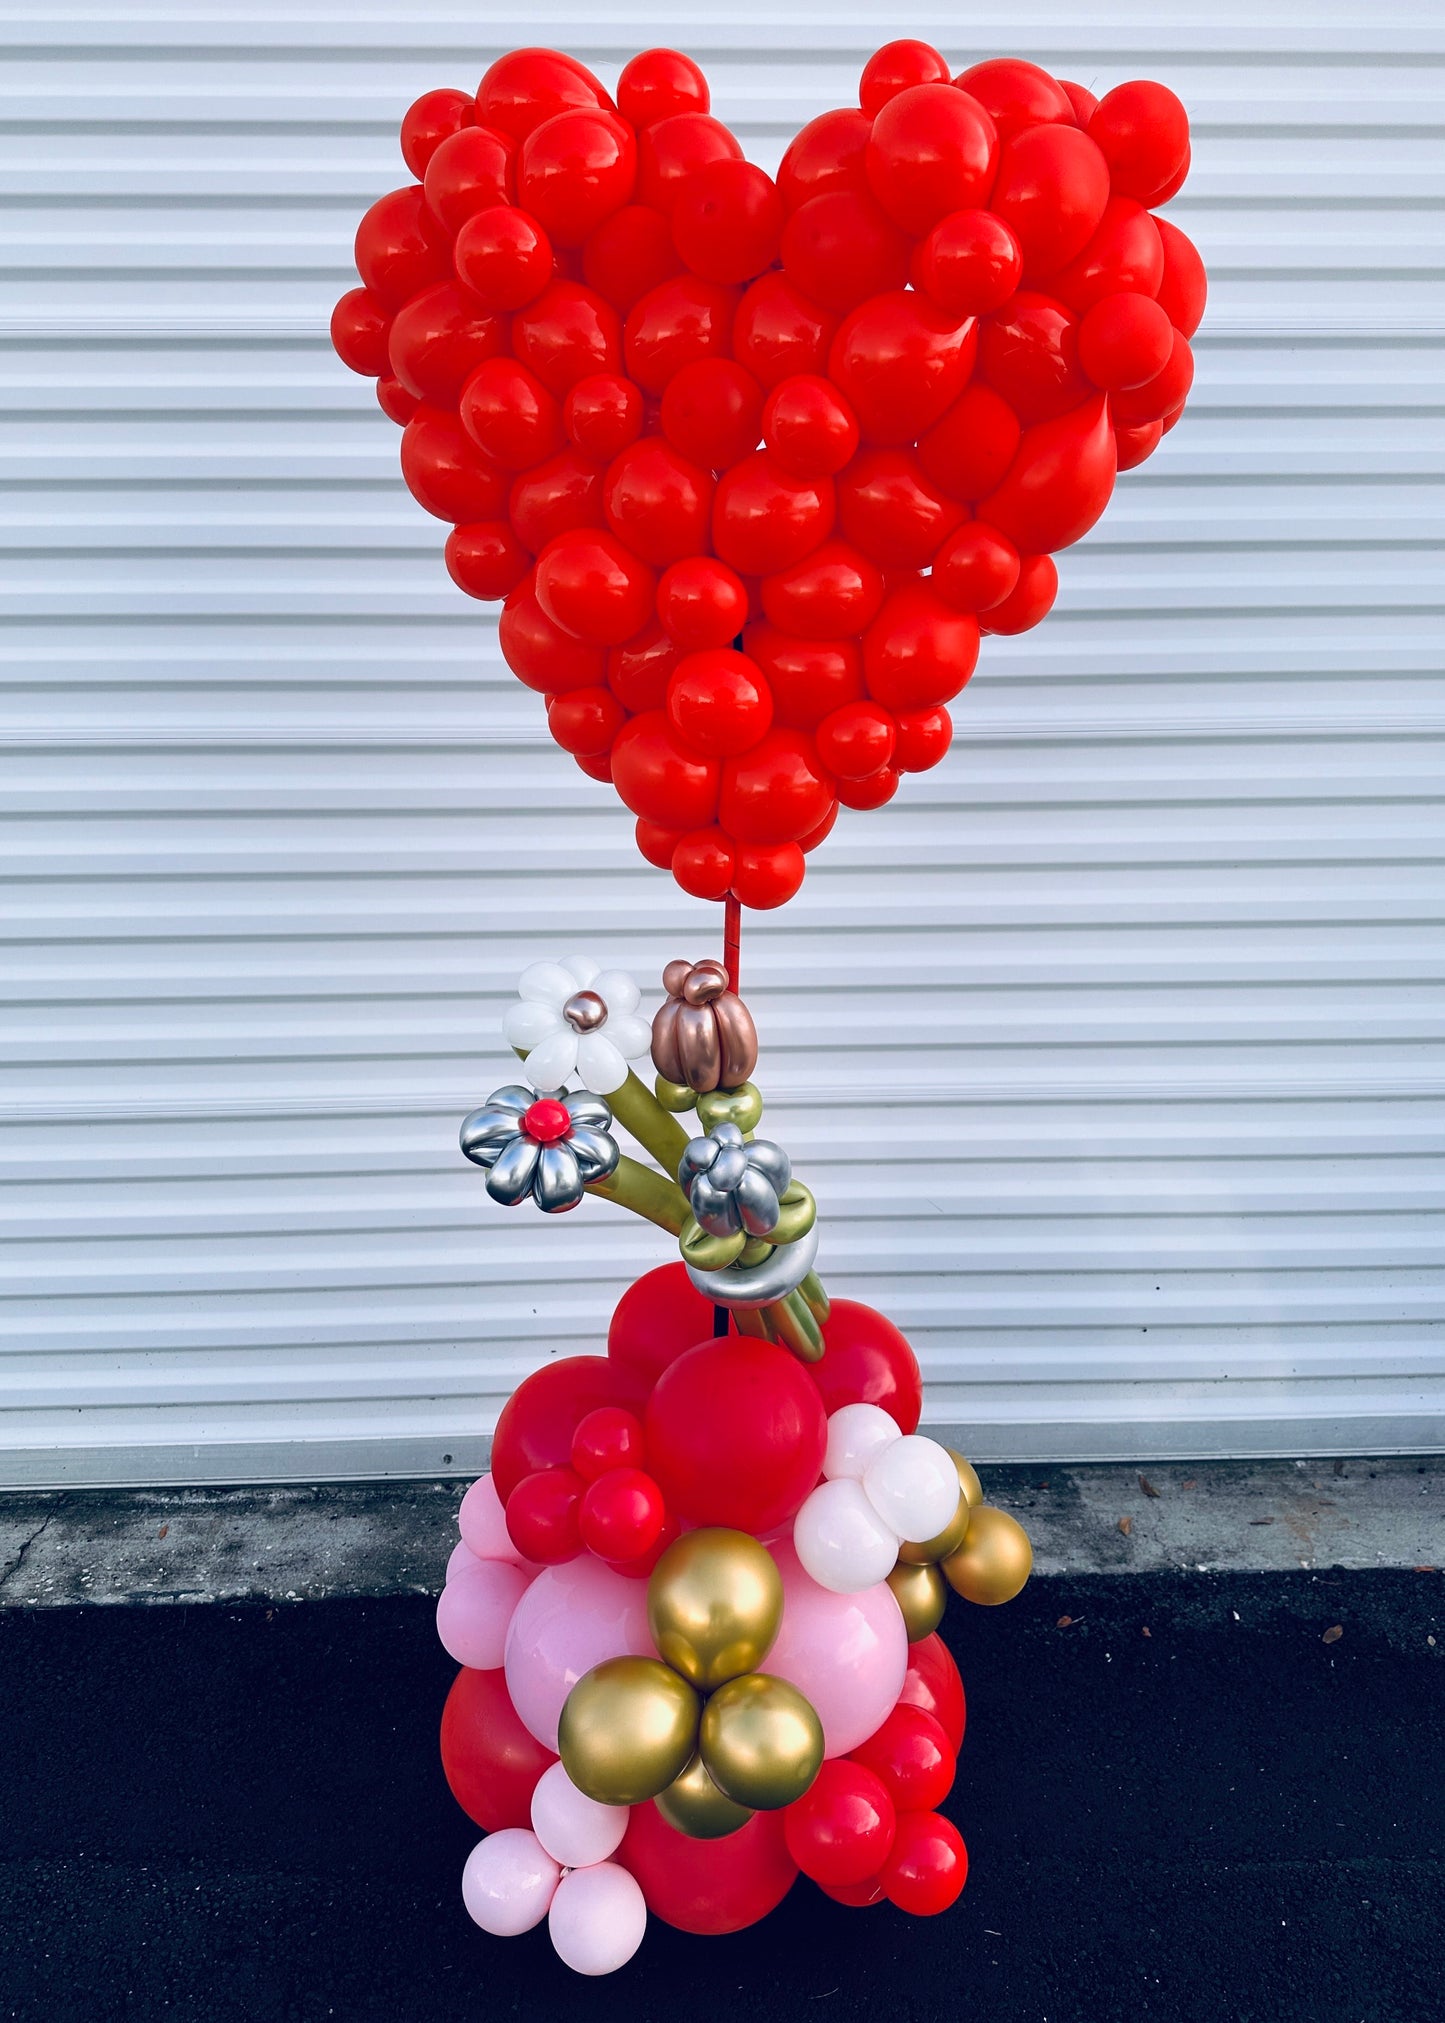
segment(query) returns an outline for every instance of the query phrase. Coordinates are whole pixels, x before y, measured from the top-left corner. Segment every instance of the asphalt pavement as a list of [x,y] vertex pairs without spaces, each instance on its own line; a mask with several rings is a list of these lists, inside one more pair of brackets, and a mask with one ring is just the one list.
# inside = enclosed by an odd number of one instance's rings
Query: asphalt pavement
[[556,1963],[543,1930],[509,1943],[486,1938],[464,1917],[457,1878],[476,1833],[448,1796],[435,1755],[436,1723],[453,1669],[435,1641],[426,1598],[0,1611],[0,2017],[47,2023],[373,2023],[481,2023],[505,2017],[712,2023],[712,2019],[967,2019],[967,2023],[1439,2023],[1445,1992],[1445,1573],[1333,1572],[1049,1576],[996,1612],[952,1606],[946,1626],[969,1692],[969,1726],[950,1810],[970,1846],[971,1880],[957,1908],[936,1921],[838,1908],[803,1880],[771,1918],[730,1940],[692,1940],[653,1922],[635,1962],[607,1981],[579,1981]]

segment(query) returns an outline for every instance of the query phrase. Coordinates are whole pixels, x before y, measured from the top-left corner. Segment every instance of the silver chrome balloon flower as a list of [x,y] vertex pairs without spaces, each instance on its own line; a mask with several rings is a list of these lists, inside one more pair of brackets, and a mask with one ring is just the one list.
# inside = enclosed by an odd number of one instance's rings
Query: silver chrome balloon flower
[[587,1184],[614,1173],[621,1153],[610,1133],[613,1120],[610,1107],[602,1097],[590,1093],[538,1092],[521,1085],[506,1085],[464,1118],[460,1130],[460,1147],[466,1157],[487,1170],[488,1195],[504,1205],[515,1207],[530,1197],[544,1213],[564,1213],[580,1204]]
[[781,1214],[781,1199],[791,1183],[791,1162],[777,1145],[763,1140],[746,1140],[736,1123],[724,1122],[689,1142],[680,1162],[678,1176],[699,1226],[713,1236],[728,1237],[740,1231],[751,1237],[766,1238],[777,1229]]

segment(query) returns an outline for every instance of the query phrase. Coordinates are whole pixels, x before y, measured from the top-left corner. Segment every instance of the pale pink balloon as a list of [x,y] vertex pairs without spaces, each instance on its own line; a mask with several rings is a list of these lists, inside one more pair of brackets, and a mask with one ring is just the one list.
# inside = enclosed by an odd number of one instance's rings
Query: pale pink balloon
[[530,1577],[519,1568],[496,1561],[475,1560],[448,1579],[437,1604],[437,1634],[448,1653],[459,1665],[491,1671],[503,1663],[508,1626],[528,1587]]
[[445,1574],[445,1580],[450,1581],[452,1577],[464,1568],[479,1564],[478,1556],[471,1552],[465,1541],[459,1539],[449,1558]]
[[462,1539],[472,1553],[481,1559],[504,1561],[523,1566],[532,1573],[538,1570],[517,1551],[506,1528],[505,1511],[490,1474],[484,1474],[476,1480],[466,1492],[458,1512],[458,1525]]
[[562,1565],[545,1568],[529,1586],[514,1614],[506,1641],[505,1664],[508,1691],[518,1716],[535,1738],[555,1753],[558,1747],[558,1722],[569,1691],[580,1677],[605,1659],[626,1655],[656,1655],[646,1624],[646,1583],[620,1576],[588,1553]]
[[790,1544],[772,1548],[784,1582],[783,1624],[762,1669],[793,1684],[811,1701],[823,1725],[826,1757],[846,1755],[874,1733],[894,1707],[903,1686],[908,1661],[906,1629],[897,1602],[885,1582],[853,1594],[834,1594],[813,1581],[803,1570]]

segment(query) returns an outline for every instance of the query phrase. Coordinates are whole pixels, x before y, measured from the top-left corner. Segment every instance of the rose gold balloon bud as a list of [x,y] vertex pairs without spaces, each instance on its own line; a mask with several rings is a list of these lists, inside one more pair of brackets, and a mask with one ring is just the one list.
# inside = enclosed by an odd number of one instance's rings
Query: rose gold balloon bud
[[666,1080],[705,1093],[720,1088],[734,1088],[749,1080],[757,1064],[757,1031],[744,1003],[728,989],[728,975],[722,963],[709,959],[694,964],[679,960],[667,964],[662,979],[669,996],[652,1021],[652,1057],[658,1073]]

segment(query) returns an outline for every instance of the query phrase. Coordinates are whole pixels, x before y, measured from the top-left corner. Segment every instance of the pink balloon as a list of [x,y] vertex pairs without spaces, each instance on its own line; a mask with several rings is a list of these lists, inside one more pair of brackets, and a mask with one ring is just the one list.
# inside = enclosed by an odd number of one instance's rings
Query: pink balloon
[[471,1551],[464,1540],[459,1539],[450,1556],[446,1567],[445,1580],[449,1581],[462,1569],[480,1564],[478,1556]]
[[506,1641],[505,1666],[508,1691],[519,1718],[536,1739],[555,1753],[558,1746],[558,1721],[568,1693],[579,1678],[605,1659],[626,1655],[656,1655],[647,1627],[645,1582],[625,1578],[587,1553],[569,1562],[544,1569],[531,1584],[512,1618]]
[[444,1647],[457,1664],[481,1670],[494,1670],[503,1663],[508,1626],[529,1585],[529,1577],[522,1569],[496,1561],[475,1560],[471,1567],[463,1567],[447,1581],[437,1604],[437,1632]]
[[472,1553],[481,1559],[505,1561],[537,1570],[516,1551],[506,1527],[505,1512],[491,1475],[485,1473],[473,1483],[464,1496],[458,1514],[458,1524],[462,1539]]
[[762,1669],[793,1684],[811,1701],[823,1725],[826,1757],[846,1755],[874,1733],[894,1707],[903,1686],[908,1662],[907,1636],[901,1612],[891,1591],[884,1582],[852,1595],[834,1594],[814,1582],[803,1570],[790,1544],[772,1548],[784,1582],[784,1609],[781,1629]]

